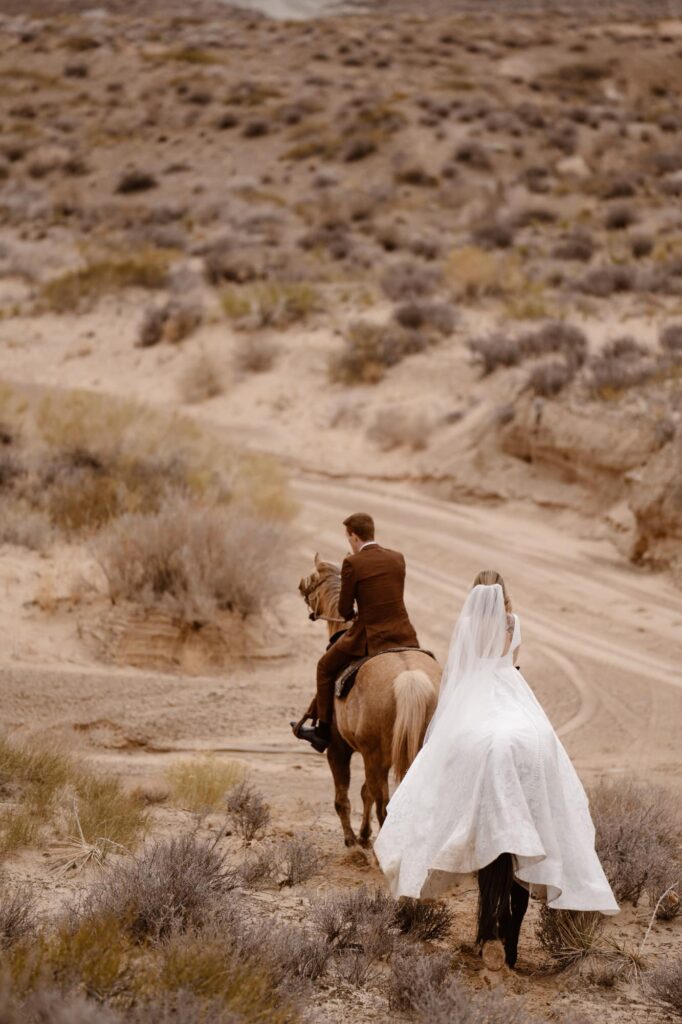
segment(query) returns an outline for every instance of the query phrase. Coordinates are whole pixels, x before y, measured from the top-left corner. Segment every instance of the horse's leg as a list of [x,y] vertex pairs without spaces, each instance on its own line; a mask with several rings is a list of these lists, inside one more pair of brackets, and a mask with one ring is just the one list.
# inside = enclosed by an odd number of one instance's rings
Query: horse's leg
[[518,944],[521,926],[529,904],[529,893],[527,889],[513,880],[510,896],[509,906],[505,914],[505,920],[502,932],[505,948],[505,959],[508,966],[514,968],[518,955]]
[[505,951],[500,940],[503,927],[506,923],[510,910],[510,902],[513,879],[513,865],[510,853],[503,853],[494,861],[478,871],[479,896],[477,941],[482,947],[482,953],[485,966],[498,971],[503,966],[505,959]]
[[378,820],[381,827],[386,816],[385,808],[388,801],[388,769],[382,765],[380,754],[378,751],[376,755],[363,755],[365,774],[365,782],[362,788],[363,806],[363,817],[360,835],[360,843],[365,847],[369,845],[371,833],[371,815],[372,807],[376,806]]
[[356,845],[357,839],[351,825],[350,812],[350,801],[348,795],[350,780],[350,766],[353,750],[341,737],[337,729],[333,728],[331,741],[327,751],[327,758],[335,784],[335,809],[340,819],[344,834],[345,846],[351,846]]

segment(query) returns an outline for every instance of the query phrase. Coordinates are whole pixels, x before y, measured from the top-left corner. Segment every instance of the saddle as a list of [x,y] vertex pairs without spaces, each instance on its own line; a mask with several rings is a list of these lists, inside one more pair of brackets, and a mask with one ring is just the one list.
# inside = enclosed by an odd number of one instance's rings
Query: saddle
[[435,655],[430,651],[421,648],[407,647],[397,647],[382,651],[373,655],[368,655],[353,661],[337,676],[335,683],[335,697],[341,699],[347,697],[355,681],[357,674],[362,666],[369,661],[390,653],[399,653],[408,651],[424,653],[434,660],[437,660]]

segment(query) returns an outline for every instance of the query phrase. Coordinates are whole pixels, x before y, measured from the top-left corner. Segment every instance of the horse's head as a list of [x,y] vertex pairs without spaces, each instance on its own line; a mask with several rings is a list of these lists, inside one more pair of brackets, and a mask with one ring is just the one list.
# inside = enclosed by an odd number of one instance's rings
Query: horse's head
[[309,617],[313,622],[319,618],[332,619],[338,617],[338,598],[340,587],[340,569],[337,564],[325,561],[316,553],[314,557],[315,571],[300,580],[299,591],[310,611]]

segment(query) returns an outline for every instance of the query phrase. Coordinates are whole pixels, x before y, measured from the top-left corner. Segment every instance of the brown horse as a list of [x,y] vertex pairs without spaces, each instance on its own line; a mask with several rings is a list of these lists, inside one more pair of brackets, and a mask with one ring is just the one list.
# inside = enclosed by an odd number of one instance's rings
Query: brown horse
[[[436,707],[441,670],[436,661],[423,651],[414,650],[377,656],[361,666],[348,697],[335,700],[332,733],[327,755],[335,786],[335,808],[341,821],[346,846],[355,845],[358,840],[351,826],[349,796],[351,754],[358,752],[362,755],[365,771],[365,781],[362,788],[363,815],[360,833],[360,845],[368,847],[371,834],[371,809],[374,804],[380,827],[384,821],[389,797],[388,776],[391,767],[397,780],[401,780],[422,746],[426,728]],[[330,636],[349,625],[339,618],[338,603],[341,581],[339,565],[321,560],[316,553],[314,573],[300,581],[299,589],[309,608],[311,620],[323,619],[328,622]]]

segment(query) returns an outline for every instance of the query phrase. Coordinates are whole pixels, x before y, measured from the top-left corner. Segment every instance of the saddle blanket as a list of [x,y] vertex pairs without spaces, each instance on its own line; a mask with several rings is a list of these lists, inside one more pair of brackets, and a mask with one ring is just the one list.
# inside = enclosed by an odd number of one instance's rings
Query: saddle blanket
[[374,658],[378,658],[385,654],[394,653],[399,653],[409,651],[423,653],[431,657],[434,661],[437,660],[434,654],[430,651],[421,648],[403,647],[397,647],[380,652],[374,655],[369,655],[353,661],[340,673],[335,682],[335,697],[341,699],[346,698],[354,683],[358,672],[363,665]]

